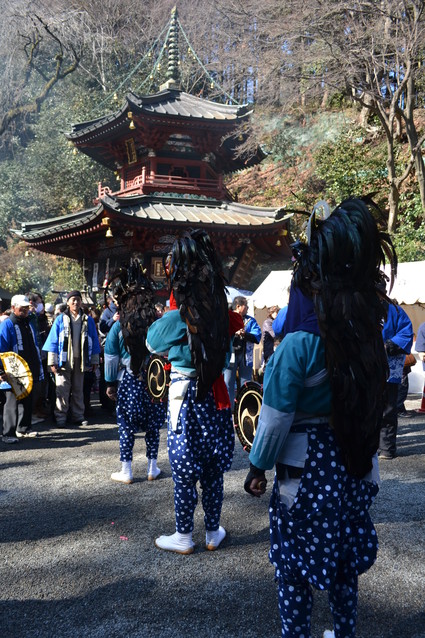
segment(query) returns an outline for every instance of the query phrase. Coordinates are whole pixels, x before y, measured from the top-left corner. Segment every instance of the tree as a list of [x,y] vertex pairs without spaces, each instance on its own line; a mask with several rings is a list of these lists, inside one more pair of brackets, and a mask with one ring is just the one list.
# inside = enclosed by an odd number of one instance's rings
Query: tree
[[[396,226],[401,187],[415,167],[420,190],[423,212],[425,216],[425,173],[421,150],[425,138],[418,133],[415,122],[415,112],[422,99],[417,90],[423,72],[421,62],[425,41],[424,32],[424,0],[361,0],[348,2],[344,0],[288,0],[283,4],[275,0],[269,0],[259,4],[251,0],[234,0],[228,5],[227,12],[261,26],[263,36],[258,38],[257,67],[262,79],[260,85],[262,100],[284,109],[303,111],[309,108],[319,108],[328,95],[343,91],[346,96],[379,120],[387,138],[387,176],[389,187],[389,230],[394,230]],[[404,123],[412,155],[401,171],[397,169],[397,146],[400,122]],[[274,91],[263,89],[273,84]]]
[[[3,88],[0,99],[0,137],[13,129],[16,122],[24,120],[30,116],[39,113],[41,106],[49,97],[54,87],[77,69],[79,62],[79,54],[73,43],[60,37],[55,27],[55,20],[51,20],[43,15],[49,7],[41,3],[39,14],[33,4],[21,0],[21,2],[8,2],[3,8],[0,37],[2,60],[1,71]],[[61,20],[67,19],[61,10]]]

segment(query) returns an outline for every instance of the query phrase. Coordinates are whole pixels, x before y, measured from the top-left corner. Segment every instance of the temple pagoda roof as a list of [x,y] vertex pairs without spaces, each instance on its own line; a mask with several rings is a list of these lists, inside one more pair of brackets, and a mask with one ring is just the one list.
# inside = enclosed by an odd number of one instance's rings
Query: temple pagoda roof
[[[233,128],[235,122],[251,115],[252,109],[247,105],[235,105],[223,104],[197,97],[177,89],[166,89],[152,95],[143,95],[139,96],[131,92],[127,93],[124,103],[120,109],[110,114],[102,116],[93,120],[71,125],[71,132],[66,135],[69,140],[76,141],[88,135],[106,135],[109,141],[112,128],[123,116],[127,117],[128,110],[134,114],[143,114],[147,116],[160,116],[177,117],[179,121],[187,119],[192,127],[194,119],[204,120],[208,122],[217,121],[222,125],[226,121],[230,122]],[[126,129],[128,129],[128,120],[125,118]]]
[[[234,171],[257,164],[266,156],[259,147],[248,159],[239,157],[235,150],[247,137],[240,129],[240,125],[250,117],[252,110],[250,106],[223,104],[191,95],[178,89],[165,89],[155,94],[139,96],[131,92],[128,93],[121,108],[111,113],[92,120],[71,125],[71,131],[66,134],[67,139],[79,150],[110,169],[115,171],[120,162],[120,156],[127,140],[131,137],[135,140],[136,146],[145,149],[142,154],[147,154],[149,148],[159,150],[169,137],[176,133],[198,141],[197,146],[207,152],[212,152],[219,159],[219,163],[226,172]],[[129,131],[129,124],[131,120],[135,123],[135,130]]]
[[263,229],[270,232],[271,227],[286,226],[287,218],[275,220],[276,208],[257,207],[231,202],[208,199],[176,198],[163,195],[124,197],[113,197],[106,195],[96,207],[70,214],[39,221],[21,222],[21,228],[10,231],[27,242],[38,242],[56,235],[65,240],[68,232],[94,225],[102,218],[105,211],[113,212],[130,222],[131,218],[136,224],[140,220],[144,224],[168,222],[180,226],[189,226],[201,223],[203,227],[213,226],[229,229],[242,229],[247,231],[252,227],[252,232],[257,233]]

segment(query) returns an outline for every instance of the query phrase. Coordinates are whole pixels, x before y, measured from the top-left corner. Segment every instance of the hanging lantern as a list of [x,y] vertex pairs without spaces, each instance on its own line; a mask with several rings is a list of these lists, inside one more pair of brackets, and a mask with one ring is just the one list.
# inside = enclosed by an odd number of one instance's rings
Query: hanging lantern
[[112,238],[113,236],[113,235],[112,231],[110,227],[108,227],[108,228],[105,235],[106,238]]

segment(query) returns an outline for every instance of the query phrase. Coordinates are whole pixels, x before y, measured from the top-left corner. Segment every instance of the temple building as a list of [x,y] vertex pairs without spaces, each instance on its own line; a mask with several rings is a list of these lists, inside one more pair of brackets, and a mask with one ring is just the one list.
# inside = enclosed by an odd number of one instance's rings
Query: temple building
[[99,183],[93,208],[46,220],[21,223],[21,228],[15,232],[29,247],[78,260],[85,268],[88,293],[101,292],[114,270],[131,257],[143,257],[145,266],[165,298],[166,288],[163,260],[175,238],[187,230],[201,227],[207,231],[222,259],[229,284],[239,288],[249,288],[255,271],[270,262],[288,262],[291,253],[289,246],[289,216],[278,216],[275,208],[263,208],[239,204],[225,186],[224,175],[256,164],[264,158],[260,150],[246,161],[238,155],[237,149],[245,140],[243,125],[251,115],[249,107],[218,103],[183,92],[180,88],[177,11],[173,9],[167,44],[168,62],[166,83],[154,95],[139,95],[128,93],[120,109],[91,121],[72,125],[67,137],[77,150],[115,172],[117,179],[117,191]]

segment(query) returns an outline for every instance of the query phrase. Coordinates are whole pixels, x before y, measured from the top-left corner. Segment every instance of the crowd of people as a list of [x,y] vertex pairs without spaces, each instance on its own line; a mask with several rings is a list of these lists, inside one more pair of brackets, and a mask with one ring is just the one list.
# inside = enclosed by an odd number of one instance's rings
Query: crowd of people
[[[310,220],[310,237],[293,245],[294,273],[287,307],[271,306],[262,327],[248,313],[247,298],[238,295],[228,308],[225,279],[211,241],[204,231],[196,230],[175,241],[165,266],[171,292],[168,311],[156,301],[153,289],[137,259],[129,264],[101,314],[83,309],[81,292],[69,291],[65,306],[53,308],[39,294],[15,295],[0,325],[0,353],[13,352],[23,357],[32,375],[33,391],[18,400],[8,384],[8,372],[0,368],[3,397],[3,443],[14,443],[38,436],[33,427],[42,418],[51,418],[57,427],[86,425],[92,384],[99,378],[99,396],[116,411],[121,468],[110,475],[113,482],[133,483],[133,450],[137,431],[145,431],[148,480],[155,480],[162,474],[157,462],[161,426],[167,423],[167,446],[174,488],[174,533],[160,535],[155,541],[156,548],[181,554],[194,553],[194,514],[198,501],[198,483],[202,491],[206,550],[217,551],[227,534],[220,522],[224,494],[224,475],[232,466],[235,439],[232,410],[238,387],[252,379],[253,349],[262,339],[264,380],[262,405],[243,488],[253,497],[261,497],[267,489],[266,471],[276,468],[270,503],[270,560],[275,570],[283,638],[309,638],[314,589],[327,590],[335,627],[324,632],[325,638],[352,638],[356,631],[358,576],[375,563],[378,537],[368,511],[379,490],[379,459],[390,460],[397,456],[397,420],[400,409],[400,390],[414,339],[412,323],[402,308],[387,296],[387,282],[381,268],[387,257],[396,270],[396,259],[390,237],[379,231],[371,210],[373,204],[354,198],[344,201],[326,218]],[[151,355],[161,356],[171,369],[167,403],[152,401],[146,369]],[[425,370],[425,322],[419,329],[415,346]]]

